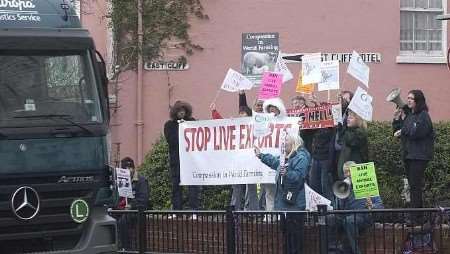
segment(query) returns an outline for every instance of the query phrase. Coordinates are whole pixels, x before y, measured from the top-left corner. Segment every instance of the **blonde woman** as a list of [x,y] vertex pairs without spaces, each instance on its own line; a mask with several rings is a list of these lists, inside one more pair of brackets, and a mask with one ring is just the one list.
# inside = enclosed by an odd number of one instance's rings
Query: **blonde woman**
[[[304,148],[303,141],[297,133],[287,134],[285,152],[286,150],[286,162],[282,168],[280,165],[280,157],[261,153],[259,149],[255,146],[255,154],[264,164],[277,171],[276,178],[275,205],[275,210],[304,210],[306,205],[305,202],[304,183],[309,170],[310,158],[309,152]],[[302,249],[303,245],[303,226],[304,219],[302,214],[288,214],[286,217],[286,229],[283,233],[285,238],[287,253],[303,253]]]
[[345,129],[344,133],[340,134],[342,138],[342,148],[339,156],[338,167],[338,174],[340,180],[344,178],[343,166],[346,161],[353,161],[357,163],[363,163],[368,161],[368,147],[367,128],[367,124],[362,118],[352,111],[348,110],[347,124],[347,128]]

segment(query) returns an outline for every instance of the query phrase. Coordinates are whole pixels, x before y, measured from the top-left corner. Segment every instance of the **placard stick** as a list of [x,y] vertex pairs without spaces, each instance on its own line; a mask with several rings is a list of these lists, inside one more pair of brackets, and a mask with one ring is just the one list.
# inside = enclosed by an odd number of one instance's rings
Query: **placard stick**
[[327,103],[330,103],[330,90],[326,90],[328,91],[327,96]]
[[219,87],[218,91],[217,91],[215,96],[211,104],[214,104],[217,100],[220,94],[222,89],[220,88]]

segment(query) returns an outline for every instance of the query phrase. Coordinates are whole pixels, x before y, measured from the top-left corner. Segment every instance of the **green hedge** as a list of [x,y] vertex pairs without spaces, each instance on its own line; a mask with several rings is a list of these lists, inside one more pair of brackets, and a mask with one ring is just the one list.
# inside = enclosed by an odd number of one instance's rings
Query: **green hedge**
[[[400,158],[400,147],[399,140],[393,137],[390,123],[384,122],[370,123],[368,128],[369,144],[369,155],[370,161],[374,161],[377,171],[377,176],[381,194],[386,207],[393,208],[407,207],[401,197],[401,193],[403,185],[402,180],[404,173],[403,163]],[[426,207],[434,207],[438,205],[445,206],[450,206],[450,192],[448,191],[450,186],[450,142],[450,123],[435,123],[434,127],[437,135],[434,160],[429,164],[425,176],[425,190],[424,199]],[[163,137],[162,137],[153,145],[153,149],[146,155],[144,163],[140,168],[140,172],[144,174],[149,180],[150,188],[151,192],[150,196],[153,209],[168,209],[171,207],[170,198],[170,185],[168,157],[168,147]],[[223,209],[230,202],[230,186],[208,186],[203,188],[202,195],[202,207],[205,209]]]
[[[168,146],[163,136],[152,146],[152,150],[147,154],[143,163],[139,168],[139,172],[143,174],[148,179],[150,187],[150,201],[153,209],[159,210],[160,209],[171,209],[171,183],[169,169]],[[224,209],[227,204],[228,204],[231,197],[231,186],[203,186],[202,191],[201,200],[202,208],[209,210]],[[183,194],[184,207],[187,207],[187,191],[184,187]]]

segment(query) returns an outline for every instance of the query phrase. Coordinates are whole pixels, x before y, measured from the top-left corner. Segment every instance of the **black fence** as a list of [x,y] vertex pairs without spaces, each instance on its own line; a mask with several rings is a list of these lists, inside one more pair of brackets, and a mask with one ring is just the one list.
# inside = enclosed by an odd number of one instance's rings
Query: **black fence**
[[279,212],[251,211],[235,211],[231,209],[224,211],[157,211],[111,210],[110,214],[118,220],[119,240],[119,252],[124,253],[266,253],[305,253],[309,254],[340,253],[370,254],[383,253],[415,254],[420,253],[450,253],[450,245],[448,209],[381,209],[344,211],[346,210],[328,211],[322,206],[318,212],[295,211]]

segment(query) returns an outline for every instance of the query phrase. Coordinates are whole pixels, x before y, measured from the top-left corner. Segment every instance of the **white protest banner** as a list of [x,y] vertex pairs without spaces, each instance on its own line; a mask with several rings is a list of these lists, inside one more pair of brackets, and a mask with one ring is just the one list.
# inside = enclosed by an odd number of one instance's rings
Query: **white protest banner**
[[132,186],[131,181],[130,170],[128,169],[116,168],[116,181],[118,189],[118,193],[120,197],[133,198]]
[[303,56],[302,61],[302,80],[303,84],[308,84],[317,83],[321,82],[322,78],[321,71],[321,53],[316,53],[312,54],[308,54]]
[[252,88],[253,87],[253,83],[240,73],[230,68],[227,73],[223,82],[221,88],[222,89],[229,92],[236,92],[240,90],[248,90]]
[[197,121],[187,121],[180,124],[179,129],[180,185],[219,185],[242,184],[269,183],[275,183],[275,179],[276,171],[271,169],[261,162],[254,154],[254,146],[259,147],[263,153],[269,153],[275,155],[279,155],[280,151],[280,138],[282,130],[291,131],[298,134],[298,124],[299,118],[293,118],[287,117],[283,120],[273,122],[270,126],[271,130],[271,134],[258,138],[254,137],[253,132],[252,117],[242,117],[240,118]]
[[254,114],[253,112],[253,125],[254,127],[253,132],[253,136],[256,137],[262,137],[267,135],[271,133],[270,125],[271,123],[274,119],[273,115],[268,113],[259,113],[255,112]]
[[372,102],[373,98],[365,90],[360,87],[358,87],[348,107],[351,110],[361,117],[363,119],[367,121],[372,121],[372,115],[373,111]]
[[329,210],[334,210],[331,206],[331,201],[322,196],[318,193],[316,192],[305,183],[304,185],[306,206],[305,210],[310,211],[317,211],[317,205],[327,205]]
[[318,85],[318,91],[333,90],[339,89],[339,61],[325,61],[321,63],[321,70],[322,80]]
[[355,51],[353,51],[347,71],[347,73],[348,73],[368,87],[370,70],[369,68],[364,62],[360,55]]
[[274,72],[278,72],[283,74],[283,78],[282,82],[284,83],[292,79],[293,79],[293,75],[289,69],[288,69],[284,59],[282,57],[280,53],[278,55],[277,61],[275,65]]
[[343,123],[342,110],[342,105],[340,104],[333,104],[332,107],[332,112],[334,123],[334,125],[338,125],[339,123]]

